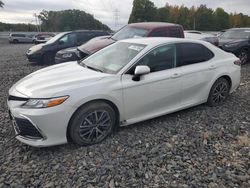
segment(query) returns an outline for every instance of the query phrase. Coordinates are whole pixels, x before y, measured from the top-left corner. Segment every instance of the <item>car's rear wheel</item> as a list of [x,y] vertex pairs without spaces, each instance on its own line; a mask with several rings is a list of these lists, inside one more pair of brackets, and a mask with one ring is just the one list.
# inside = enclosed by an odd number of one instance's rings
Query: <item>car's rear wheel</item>
[[246,64],[250,59],[249,51],[246,49],[242,49],[238,54],[239,59],[241,60],[241,64]]
[[227,79],[221,77],[214,83],[210,91],[207,103],[208,103],[209,106],[217,106],[223,104],[225,102],[229,95],[230,89],[230,85]]
[[43,63],[46,64],[54,64],[55,60],[55,54],[52,52],[46,52],[43,56]]
[[71,119],[68,130],[69,135],[73,142],[79,145],[92,145],[98,143],[102,141],[108,136],[110,135],[115,126],[116,122],[116,114],[114,110],[111,106],[104,102],[93,102],[95,103],[90,103],[85,105],[78,109]]

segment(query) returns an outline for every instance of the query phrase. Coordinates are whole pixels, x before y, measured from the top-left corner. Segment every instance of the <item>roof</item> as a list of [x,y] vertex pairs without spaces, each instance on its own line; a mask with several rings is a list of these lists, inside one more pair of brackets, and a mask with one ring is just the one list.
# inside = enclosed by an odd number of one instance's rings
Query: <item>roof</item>
[[160,37],[147,37],[145,38],[135,38],[129,39],[118,41],[119,42],[138,43],[137,44],[149,45],[156,46],[161,44],[177,42],[189,42],[202,43],[203,45],[204,41],[200,40],[193,39],[177,38]]
[[142,28],[149,29],[151,30],[156,28],[169,27],[177,26],[179,27],[182,25],[170,23],[164,22],[142,22],[138,23],[133,23],[128,25],[132,27]]

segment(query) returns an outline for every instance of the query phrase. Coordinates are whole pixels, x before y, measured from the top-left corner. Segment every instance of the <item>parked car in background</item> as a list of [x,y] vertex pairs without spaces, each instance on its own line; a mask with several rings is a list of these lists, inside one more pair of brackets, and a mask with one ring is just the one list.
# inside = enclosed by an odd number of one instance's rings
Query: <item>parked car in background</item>
[[109,135],[115,127],[127,125],[153,118],[204,103],[214,107],[223,104],[231,92],[235,91],[240,84],[241,68],[239,59],[232,54],[224,51],[207,42],[197,40],[170,38],[152,38],[130,39],[119,41],[91,55],[82,61],[59,64],[42,69],[27,76],[15,84],[9,91],[8,105],[16,134],[16,138],[20,141],[31,146],[42,147],[67,143],[68,139],[80,145],[87,145],[99,143]]
[[239,57],[242,63],[243,64],[244,64],[250,61],[250,28],[231,28],[233,29],[226,30],[223,34],[219,36],[219,47],[225,51],[234,53],[237,57]]
[[9,36],[9,43],[33,43],[34,41],[33,35],[29,34],[15,33],[11,33]]
[[192,32],[188,32],[184,31],[185,37],[186,38],[190,39],[194,39],[201,40],[209,42],[214,45],[217,46],[219,45],[219,42],[218,37],[211,34],[204,33],[200,32],[199,33],[197,32],[198,33]]
[[[78,52],[77,47],[72,47],[74,48],[68,48],[61,50],[56,53],[55,59],[55,63],[60,63],[70,61],[74,61],[79,59],[79,50]],[[83,37],[81,45],[93,38],[98,37],[102,38],[104,35],[104,37],[108,37],[110,36],[109,32],[105,31],[97,30],[91,30],[87,32],[86,31],[84,38]]]
[[129,24],[122,28],[117,32],[113,35],[109,37],[103,37],[95,38],[82,45],[77,48],[78,49],[77,56],[79,56],[77,60],[84,58],[89,55],[117,41],[130,38],[151,37],[169,37],[184,38],[184,35],[183,28],[181,25],[169,23],[159,22],[140,22],[142,23],[137,23]]
[[32,47],[27,51],[26,55],[29,61],[32,62],[37,62],[42,63],[53,64],[55,61],[55,54],[60,50],[67,48],[79,46],[88,40],[89,32],[91,31],[85,30],[80,30],[76,31],[73,31],[60,33],[55,36],[45,43],[43,44],[39,44]]
[[55,36],[55,34],[53,33],[40,33],[34,36],[34,43],[37,44],[44,43],[51,39],[51,38]]

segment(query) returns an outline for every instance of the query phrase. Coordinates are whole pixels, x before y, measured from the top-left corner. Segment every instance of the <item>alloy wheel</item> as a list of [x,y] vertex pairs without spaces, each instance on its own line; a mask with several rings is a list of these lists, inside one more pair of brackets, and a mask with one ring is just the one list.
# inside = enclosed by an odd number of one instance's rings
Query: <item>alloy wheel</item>
[[225,101],[228,95],[228,88],[229,90],[227,83],[223,82],[219,82],[221,83],[218,83],[216,87],[214,88],[212,96],[212,99],[215,104],[220,104]]
[[238,56],[241,61],[241,64],[243,64],[247,63],[248,58],[248,54],[247,51],[244,50],[240,52],[239,56]]
[[102,140],[110,133],[110,129],[112,129],[112,122],[111,118],[109,114],[106,110],[96,110],[89,113],[84,117],[79,130],[79,134],[82,140],[83,140],[86,142],[92,143],[93,142],[98,142]]

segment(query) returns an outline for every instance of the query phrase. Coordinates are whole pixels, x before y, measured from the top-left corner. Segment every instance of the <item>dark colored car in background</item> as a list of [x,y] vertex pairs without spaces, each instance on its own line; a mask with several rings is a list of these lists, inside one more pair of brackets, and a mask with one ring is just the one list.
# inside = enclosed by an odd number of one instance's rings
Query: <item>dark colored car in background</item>
[[250,61],[250,28],[233,28],[228,30],[227,30],[222,34],[219,37],[219,47],[224,50],[228,52],[234,53],[236,56],[240,58],[241,62],[241,64],[244,64]]
[[[65,56],[65,58],[61,58],[59,62],[74,61],[79,60],[115,42],[119,40],[131,38],[144,37],[169,37],[184,38],[184,35],[183,28],[181,25],[169,23],[159,22],[143,22],[141,23],[137,23],[129,24],[122,28],[117,32],[111,36],[109,36],[97,37],[80,46],[76,49],[71,49],[64,51],[60,51],[56,56],[56,59],[59,55],[60,52],[61,57]],[[71,55],[68,54],[70,53]]]
[[[73,48],[68,48],[58,51],[55,56],[55,63],[60,63],[70,61],[78,60],[79,56],[79,54],[77,48],[78,47],[71,47]],[[93,38],[97,37],[110,35],[109,32],[105,31],[97,30],[94,30],[90,31],[86,31],[84,36],[82,36],[82,42],[77,46],[81,45],[86,42]]]
[[32,62],[44,63],[51,64],[55,62],[55,54],[59,51],[66,48],[75,47],[80,45],[88,41],[90,39],[87,37],[91,31],[87,30],[80,30],[76,31],[73,31],[60,33],[55,36],[45,43],[43,44],[39,44],[32,47],[27,51],[26,55],[29,61]]
[[36,44],[45,43],[46,42],[55,36],[55,34],[54,33],[50,33],[46,32],[47,33],[38,33],[38,34],[34,36],[34,43]]

